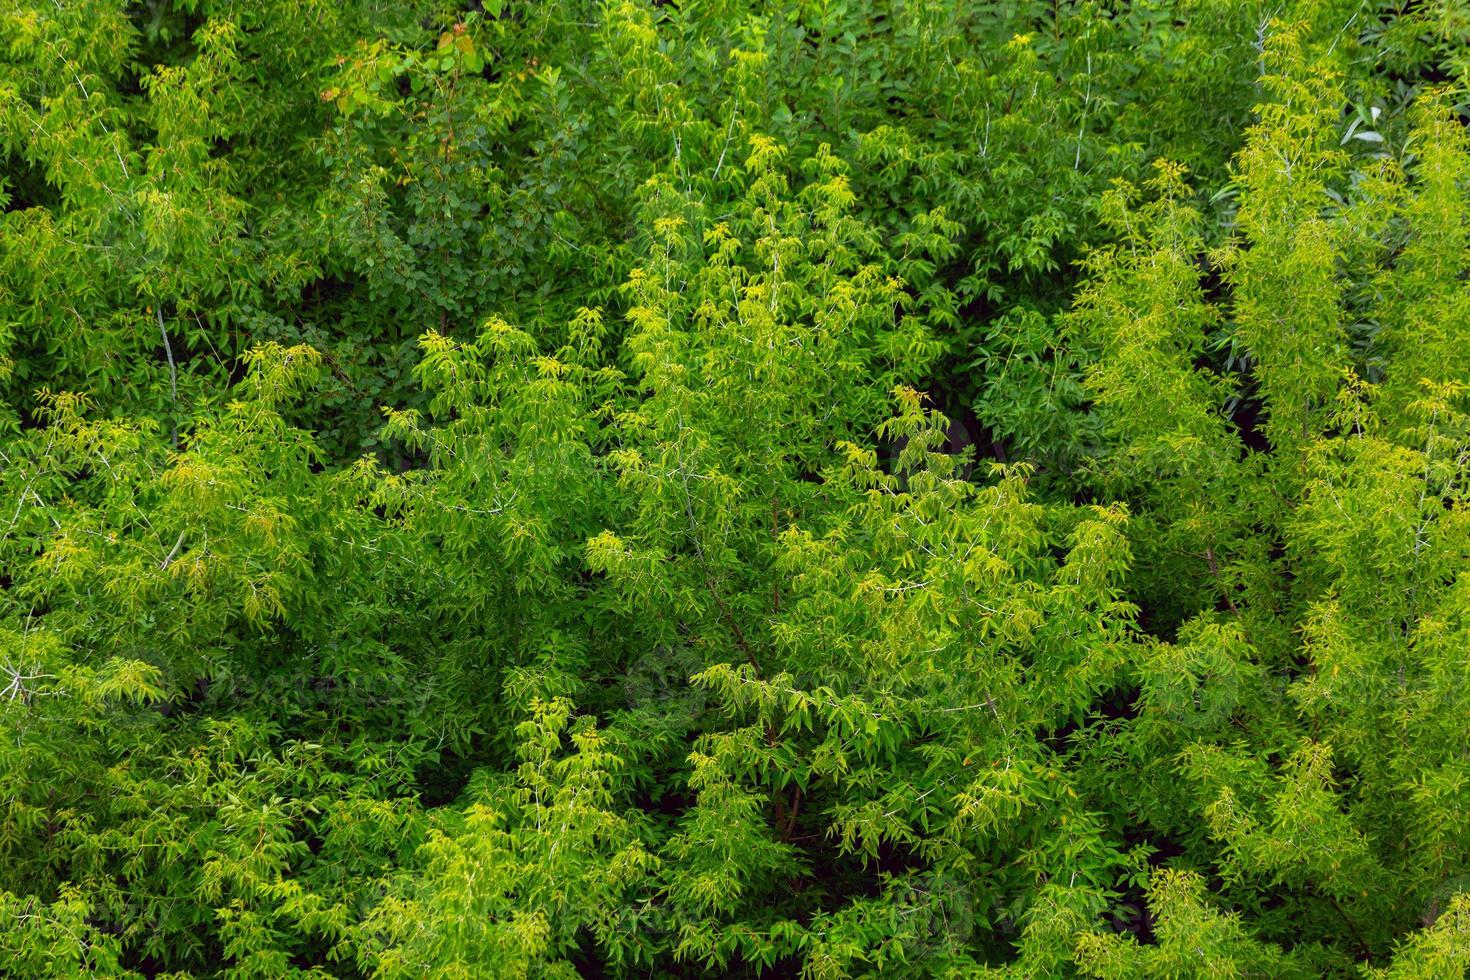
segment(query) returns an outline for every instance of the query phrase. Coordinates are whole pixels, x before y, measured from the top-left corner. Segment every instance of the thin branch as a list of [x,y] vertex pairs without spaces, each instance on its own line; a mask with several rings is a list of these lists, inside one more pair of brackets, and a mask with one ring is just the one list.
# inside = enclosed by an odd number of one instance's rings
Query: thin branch
[[186,530],[182,530],[172,548],[163,560],[159,566],[160,570],[166,570],[177,555],[185,539],[186,534]]
[[714,599],[721,614],[730,628],[737,643],[744,654],[747,661],[753,669],[757,680],[762,680],[762,672],[751,648],[738,622],[725,602],[712,575],[706,575],[706,583]]
[[174,450],[178,450],[177,397],[177,372],[170,341],[164,322],[161,305],[156,305],[155,310],[156,316],[170,370],[171,419],[172,431],[172,445]]
[[1230,613],[1239,615],[1239,610],[1230,596],[1229,586],[1222,580],[1215,555],[1212,546],[1206,546],[1205,555],[1211,575],[1215,579]]

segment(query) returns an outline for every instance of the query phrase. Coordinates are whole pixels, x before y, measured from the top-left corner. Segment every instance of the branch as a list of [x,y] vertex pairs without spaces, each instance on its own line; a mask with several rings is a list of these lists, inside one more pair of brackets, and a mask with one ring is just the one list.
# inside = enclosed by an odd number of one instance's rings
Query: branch
[[166,570],[178,553],[185,539],[186,534],[186,530],[182,530],[172,548],[160,564],[159,569]]
[[164,323],[161,304],[154,307],[170,370],[172,444],[174,449],[178,450],[177,399],[177,372],[169,338]]
[[754,669],[757,681],[762,679],[762,672],[741,628],[723,599],[712,576],[707,576],[707,585],[723,617],[731,629],[737,643],[745,655],[747,661]]
[[1239,610],[1231,598],[1228,585],[1222,581],[1212,546],[1206,546],[1205,555],[1211,574],[1215,579],[1226,604],[1232,614],[1239,615]]

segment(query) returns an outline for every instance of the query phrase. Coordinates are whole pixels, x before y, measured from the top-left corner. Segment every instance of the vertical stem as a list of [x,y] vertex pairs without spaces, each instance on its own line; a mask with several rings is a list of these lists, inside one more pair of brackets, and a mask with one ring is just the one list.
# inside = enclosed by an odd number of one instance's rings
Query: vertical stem
[[156,316],[170,370],[170,381],[172,440],[173,449],[178,449],[177,400],[177,372],[169,338],[165,326],[162,313],[161,305],[156,305],[155,310]]

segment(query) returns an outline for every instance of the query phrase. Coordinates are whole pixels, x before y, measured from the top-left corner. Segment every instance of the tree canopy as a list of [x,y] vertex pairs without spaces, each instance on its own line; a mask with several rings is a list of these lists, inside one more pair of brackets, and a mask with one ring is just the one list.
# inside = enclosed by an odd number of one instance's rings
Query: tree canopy
[[1449,978],[1470,970],[1470,4],[1373,0],[674,0],[7,0],[0,16],[0,975],[19,977],[542,977]]

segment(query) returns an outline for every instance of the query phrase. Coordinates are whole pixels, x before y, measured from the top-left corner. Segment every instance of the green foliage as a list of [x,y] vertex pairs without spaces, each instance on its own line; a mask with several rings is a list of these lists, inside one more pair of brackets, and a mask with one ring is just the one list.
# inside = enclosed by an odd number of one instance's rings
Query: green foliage
[[0,25],[0,975],[192,977],[963,976],[981,977],[1458,976],[1470,969],[1470,577],[1470,70],[1463,3],[1229,2],[446,2],[13,0]]

